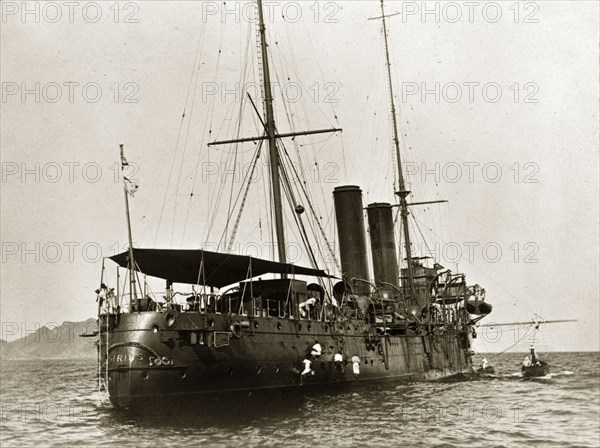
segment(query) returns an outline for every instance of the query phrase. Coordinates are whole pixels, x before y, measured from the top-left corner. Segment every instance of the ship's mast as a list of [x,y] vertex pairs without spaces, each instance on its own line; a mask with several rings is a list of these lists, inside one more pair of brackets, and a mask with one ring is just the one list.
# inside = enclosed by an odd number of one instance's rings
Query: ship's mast
[[275,223],[279,262],[287,263],[286,250],[286,240],[285,236],[281,186],[280,177],[285,175],[280,159],[277,144],[277,139],[319,134],[341,132],[341,128],[310,130],[278,134],[273,107],[273,97],[271,85],[271,77],[269,65],[268,48],[262,0],[257,0],[257,6],[259,23],[260,47],[262,63],[263,80],[265,119],[259,116],[260,120],[264,127],[264,134],[260,136],[217,141],[208,143],[208,147],[219,145],[267,140],[269,144],[269,161]]
[[261,56],[263,68],[263,78],[265,98],[264,104],[266,117],[266,129],[269,145],[269,157],[275,221],[276,234],[278,250],[279,262],[286,263],[286,253],[281,191],[279,164],[280,163],[276,139],[276,128],[273,107],[273,97],[272,93],[266,36],[266,27],[264,22],[263,7],[262,0],[257,0],[261,49]]
[[[130,288],[130,306],[137,297],[137,293],[135,273],[135,264],[133,248],[130,214],[129,206],[128,191],[125,177],[123,175],[123,183],[125,203],[127,223],[129,248],[129,274],[130,280],[129,284]],[[123,171],[124,149],[123,144],[120,144],[120,153],[122,166],[121,167]]]
[[387,71],[388,77],[393,127],[394,139],[398,169],[399,191],[395,193],[399,196],[400,204],[402,225],[406,255],[408,279],[412,299],[416,300],[416,294],[414,282],[413,268],[410,237],[408,222],[408,217],[409,213],[408,209],[407,196],[411,193],[406,188],[403,172],[400,147],[399,134],[396,113],[396,109],[394,97],[393,82],[391,68],[386,18],[384,6],[384,0],[381,0],[381,6],[386,57]]

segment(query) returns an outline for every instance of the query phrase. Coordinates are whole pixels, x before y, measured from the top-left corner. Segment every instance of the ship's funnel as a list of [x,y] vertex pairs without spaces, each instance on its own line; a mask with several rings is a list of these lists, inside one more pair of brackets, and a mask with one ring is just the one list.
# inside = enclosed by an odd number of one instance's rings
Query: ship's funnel
[[[376,203],[368,206],[367,210],[370,238],[373,267],[375,283],[385,282],[393,285],[399,287],[399,275],[396,248],[393,223],[392,208],[389,203]],[[383,289],[387,290],[395,296],[398,291],[388,286],[384,286]]]
[[[342,274],[344,281],[349,282],[353,278],[368,280],[369,276],[363,210],[361,189],[357,186],[342,186],[334,189],[334,199],[339,239]],[[352,285],[355,294],[368,294],[369,286],[361,281]]]

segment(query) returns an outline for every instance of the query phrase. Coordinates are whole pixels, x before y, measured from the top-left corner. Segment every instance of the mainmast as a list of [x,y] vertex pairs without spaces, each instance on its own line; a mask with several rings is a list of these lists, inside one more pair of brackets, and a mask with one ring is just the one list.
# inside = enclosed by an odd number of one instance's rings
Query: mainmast
[[266,117],[266,129],[269,145],[269,157],[275,221],[276,234],[278,250],[279,262],[286,263],[286,251],[281,192],[279,159],[279,155],[277,147],[277,141],[275,120],[273,108],[273,97],[272,93],[266,36],[266,27],[264,22],[263,7],[262,0],[257,0],[258,5],[259,27],[261,47],[261,54],[263,69],[263,78],[265,98],[264,104]]
[[259,116],[260,120],[264,127],[264,135],[247,138],[232,139],[210,142],[208,146],[212,146],[236,143],[253,142],[268,140],[269,146],[269,161],[276,233],[279,262],[283,263],[287,262],[281,185],[280,177],[285,175],[281,162],[277,145],[277,139],[319,134],[339,132],[343,129],[335,128],[292,132],[281,134],[277,132],[273,107],[273,98],[268,53],[268,46],[266,38],[266,29],[263,11],[263,0],[257,0],[263,79],[265,120]]
[[390,98],[396,156],[398,167],[399,191],[395,193],[399,196],[400,204],[402,225],[406,255],[407,265],[408,281],[412,299],[416,300],[416,292],[414,282],[413,268],[410,237],[408,222],[408,217],[409,213],[408,209],[407,196],[411,193],[406,188],[403,172],[401,157],[400,145],[393,86],[387,28],[385,11],[384,6],[384,0],[381,0],[381,5],[384,39],[385,43],[386,59]]

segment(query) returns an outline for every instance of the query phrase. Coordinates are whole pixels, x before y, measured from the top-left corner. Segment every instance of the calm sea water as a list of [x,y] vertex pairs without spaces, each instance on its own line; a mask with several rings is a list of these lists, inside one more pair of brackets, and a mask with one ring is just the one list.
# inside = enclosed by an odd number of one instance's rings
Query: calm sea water
[[496,369],[497,375],[468,380],[431,383],[412,383],[354,384],[343,389],[228,397],[195,402],[193,407],[171,406],[156,408],[142,415],[115,410],[96,390],[96,369],[94,361],[3,361],[0,367],[2,408],[0,446],[190,446],[278,446],[295,447],[318,446],[360,447],[431,446],[507,447],[522,446],[600,447],[600,353],[551,353],[544,356],[554,372],[547,378],[523,381],[518,375],[522,354],[488,355],[488,360]]

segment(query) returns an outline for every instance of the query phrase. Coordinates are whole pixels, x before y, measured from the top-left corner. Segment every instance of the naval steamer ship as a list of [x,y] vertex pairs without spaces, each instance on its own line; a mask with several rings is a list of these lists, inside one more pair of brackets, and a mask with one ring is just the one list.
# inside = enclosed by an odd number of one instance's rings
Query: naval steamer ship
[[[428,268],[426,261],[412,254],[409,221],[411,204],[403,173],[383,0],[381,6],[397,170],[397,203],[374,203],[366,207],[373,275],[370,275],[362,194],[359,186],[341,186],[332,191],[338,235],[340,270],[338,278],[319,268],[312,256],[313,267],[303,267],[287,262],[283,195],[290,197],[288,172],[283,168],[282,139],[341,130],[331,129],[280,135],[274,117],[267,38],[262,1],[257,1],[260,70],[262,74],[264,116],[260,114],[264,136],[212,143],[216,145],[249,142],[266,143],[270,170],[270,183],[278,261],[202,250],[156,249],[132,248],[127,179],[123,177],[129,234],[129,250],[110,258],[126,271],[126,276],[117,278],[117,291],[107,289],[104,266],[98,300],[98,370],[100,387],[108,391],[111,402],[118,407],[132,407],[152,399],[225,392],[307,387],[389,379],[410,381],[435,380],[472,371],[474,324],[492,310],[481,287],[468,285],[464,275],[445,270],[437,263]],[[165,296],[158,301],[146,292],[145,276],[161,279],[167,283]],[[303,229],[304,206],[290,203],[296,223]],[[396,247],[394,210],[398,210],[403,251]],[[181,296],[174,285],[191,285],[192,292]],[[126,163],[121,145],[122,163]]]

